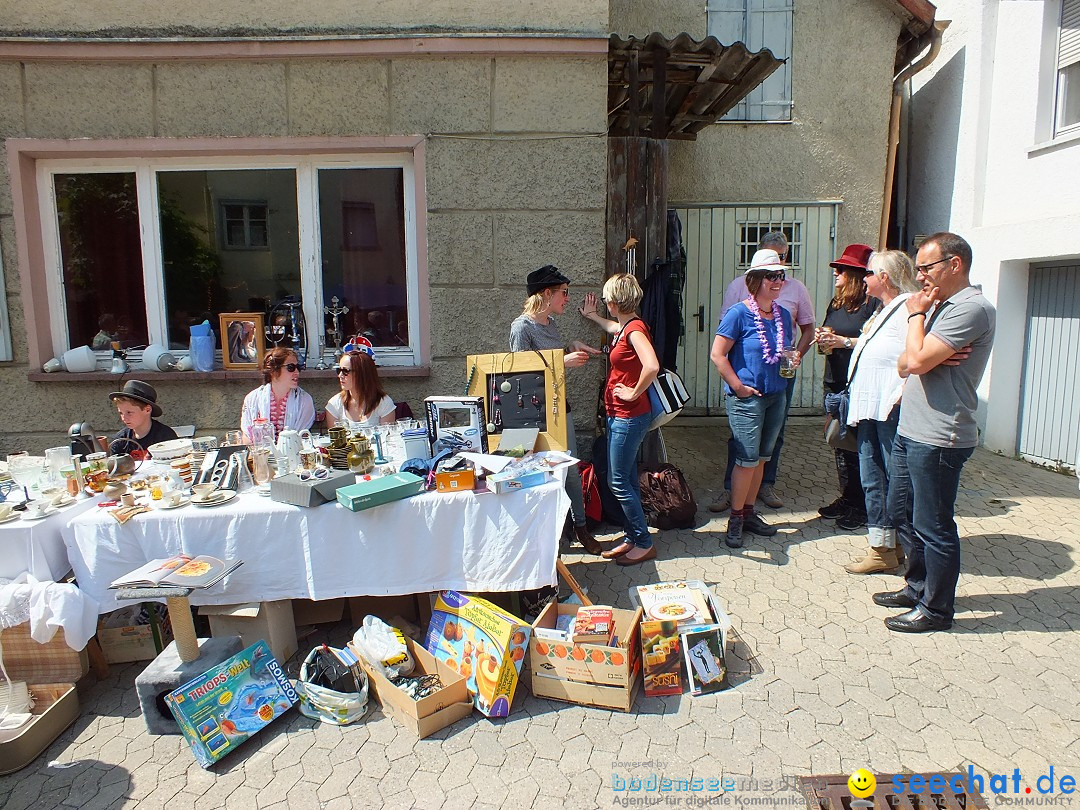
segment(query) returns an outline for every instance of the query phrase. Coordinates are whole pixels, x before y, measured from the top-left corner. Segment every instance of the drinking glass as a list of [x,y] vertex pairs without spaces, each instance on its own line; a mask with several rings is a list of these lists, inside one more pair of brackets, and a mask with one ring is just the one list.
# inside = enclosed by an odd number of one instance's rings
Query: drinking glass
[[232,431],[227,431],[224,438],[224,444],[228,446],[239,446],[243,444],[243,433],[237,429]]
[[785,349],[780,360],[779,369],[779,375],[783,378],[789,379],[794,377],[796,372],[795,362],[796,350],[792,349]]
[[28,451],[20,451],[7,454],[8,471],[14,481],[24,488],[25,501],[30,501],[28,486],[36,480],[37,476],[30,462],[30,457]]

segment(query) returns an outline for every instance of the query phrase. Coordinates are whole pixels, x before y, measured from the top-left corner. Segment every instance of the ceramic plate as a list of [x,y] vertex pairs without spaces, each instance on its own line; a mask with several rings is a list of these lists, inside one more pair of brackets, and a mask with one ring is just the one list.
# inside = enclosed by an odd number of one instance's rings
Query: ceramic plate
[[188,498],[182,498],[177,504],[167,504],[163,501],[149,501],[152,508],[160,510],[168,510],[178,508],[186,505],[192,500]]
[[43,519],[50,516],[58,511],[55,507],[49,507],[46,511],[40,514],[32,516],[28,510],[22,513],[22,519],[28,521],[34,521]]
[[20,512],[13,512],[6,517],[1,519],[0,520],[0,524],[7,523],[16,520],[20,518]]
[[205,500],[192,498],[190,502],[197,506],[208,507],[221,505],[230,501],[236,497],[237,492],[232,490],[218,490]]

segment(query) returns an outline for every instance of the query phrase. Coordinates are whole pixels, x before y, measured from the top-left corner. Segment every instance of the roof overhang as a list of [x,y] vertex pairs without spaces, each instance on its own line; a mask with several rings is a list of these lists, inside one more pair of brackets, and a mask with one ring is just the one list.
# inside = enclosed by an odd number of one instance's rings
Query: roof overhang
[[609,38],[608,134],[612,136],[642,136],[661,139],[693,140],[701,129],[715,122],[731,109],[783,63],[767,49],[751,54],[741,42],[725,46],[712,36],[698,42],[685,33],[669,39],[657,32],[642,38],[632,37],[625,40],[614,34]]

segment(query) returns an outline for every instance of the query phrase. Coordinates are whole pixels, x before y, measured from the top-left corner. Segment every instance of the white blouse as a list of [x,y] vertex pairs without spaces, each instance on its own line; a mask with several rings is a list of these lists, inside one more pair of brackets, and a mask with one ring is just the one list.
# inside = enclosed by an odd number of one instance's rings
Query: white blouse
[[861,420],[887,421],[891,412],[901,397],[904,383],[897,370],[897,362],[906,345],[907,325],[906,311],[901,311],[909,294],[901,294],[883,308],[867,323],[852,355],[849,365],[849,374],[855,369],[854,378],[849,379],[849,406],[847,423],[854,426]]
[[325,411],[334,417],[337,424],[341,424],[351,429],[362,427],[373,427],[381,423],[382,419],[396,410],[396,406],[393,400],[387,395],[379,402],[374,412],[366,415],[364,419],[358,421],[349,418],[345,411],[342,393],[339,392],[327,402]]

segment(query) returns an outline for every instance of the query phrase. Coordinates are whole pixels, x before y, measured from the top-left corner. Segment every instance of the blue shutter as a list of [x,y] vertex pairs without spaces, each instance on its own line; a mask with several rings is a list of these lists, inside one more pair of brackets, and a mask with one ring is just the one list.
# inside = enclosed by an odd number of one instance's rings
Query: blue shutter
[[791,83],[791,65],[794,0],[707,0],[707,31],[726,45],[741,40],[752,53],[767,47],[777,58],[788,60],[725,116],[723,120],[749,121],[790,120],[792,104]]

